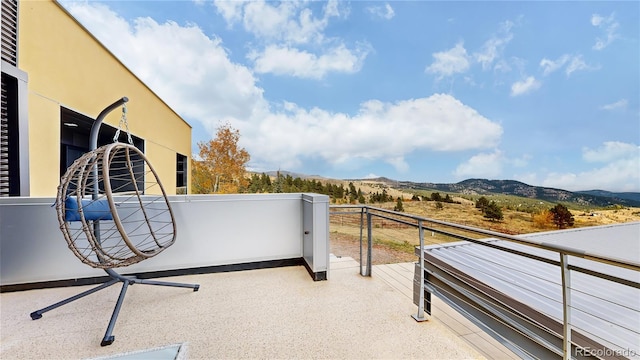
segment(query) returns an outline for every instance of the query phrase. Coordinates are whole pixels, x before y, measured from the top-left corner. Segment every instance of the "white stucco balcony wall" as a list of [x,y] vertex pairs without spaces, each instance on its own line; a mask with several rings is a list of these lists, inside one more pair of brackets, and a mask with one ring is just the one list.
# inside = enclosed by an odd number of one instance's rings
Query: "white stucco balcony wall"
[[[122,274],[198,268],[291,259],[303,259],[312,274],[327,274],[329,265],[328,218],[329,199],[326,195],[294,193],[288,194],[179,195],[169,197],[176,221],[177,237],[175,244],[156,256],[134,265],[116,270]],[[102,270],[92,268],[80,262],[68,248],[58,224],[53,198],[37,198],[18,197],[0,199],[0,285],[9,285],[95,277],[106,275]]]

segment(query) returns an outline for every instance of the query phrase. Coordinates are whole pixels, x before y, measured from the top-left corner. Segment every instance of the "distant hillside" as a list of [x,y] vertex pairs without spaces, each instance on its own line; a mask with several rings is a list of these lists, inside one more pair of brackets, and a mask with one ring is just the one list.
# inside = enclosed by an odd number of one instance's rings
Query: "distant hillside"
[[298,177],[302,179],[306,179],[327,180],[334,180],[332,179],[324,178],[324,177],[317,175],[308,175],[281,170],[279,171],[269,171],[265,172],[265,174],[271,177],[276,177],[279,172],[281,176],[285,177],[288,175],[294,178]]
[[[601,190],[595,190],[574,192],[553,188],[534,186],[513,180],[468,179],[457,183],[423,183],[395,180],[384,177],[360,179],[331,179],[316,175],[306,175],[284,171],[280,171],[281,176],[289,175],[303,179],[314,179],[325,182],[352,181],[378,183],[384,184],[390,188],[398,190],[418,190],[436,192],[436,191],[467,195],[490,195],[495,194],[508,195],[540,200],[555,203],[559,202],[574,203],[584,206],[605,207],[615,205],[635,207],[640,207],[640,193],[632,192],[617,193]],[[271,171],[266,173],[271,176],[276,176],[277,171]]]
[[510,180],[469,179],[454,184],[438,183],[419,183],[393,180],[382,177],[374,179],[365,179],[361,181],[375,181],[384,183],[393,188],[446,192],[473,195],[486,195],[497,194],[510,195],[542,200],[552,202],[576,203],[582,205],[603,207],[617,204],[636,207],[640,206],[640,193],[614,193],[598,190],[583,192],[574,192],[552,188],[533,186],[518,181]]
[[592,195],[617,199],[623,199],[635,201],[640,202],[640,193],[634,192],[611,192],[603,190],[590,190],[588,191],[578,191],[577,193],[583,194]]

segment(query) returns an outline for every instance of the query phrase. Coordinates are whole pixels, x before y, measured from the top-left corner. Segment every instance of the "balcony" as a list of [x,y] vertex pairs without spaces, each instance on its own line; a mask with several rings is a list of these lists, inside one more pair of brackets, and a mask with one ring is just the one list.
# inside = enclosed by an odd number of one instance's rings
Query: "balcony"
[[[175,289],[135,285],[130,288],[115,328],[116,342],[103,348],[99,344],[119,290],[113,287],[45,314],[42,319],[33,322],[28,314],[35,309],[75,294],[88,286],[1,293],[2,321],[1,326],[2,346],[1,359],[92,358],[118,355],[176,345],[181,347],[182,358],[199,359],[226,358],[329,358],[333,359],[414,358],[461,359],[482,358],[503,358],[507,355],[476,329],[466,327],[459,316],[448,317],[440,311],[439,317],[425,323],[416,323],[410,316],[416,309],[411,302],[412,264],[405,264],[403,278],[392,283],[391,278],[399,275],[396,267],[374,266],[375,277],[369,278],[358,275],[358,263],[352,259],[332,257],[329,281],[312,282],[304,266],[297,266],[174,277],[162,280],[200,283],[201,289],[195,293],[186,289]],[[173,359],[174,354],[159,359]],[[493,356],[485,355],[493,350]]]
[[361,257],[361,274],[372,274],[371,249],[374,237],[405,239],[409,236],[419,240],[415,253],[421,260],[414,266],[413,301],[418,307],[417,320],[422,319],[423,310],[430,314],[436,313],[433,309],[436,299],[444,301],[518,356],[525,359],[640,358],[640,244],[638,240],[640,222],[572,229],[513,236],[443,221],[434,220],[377,208],[342,206],[337,213],[360,217],[360,227],[368,229],[360,235],[361,243],[369,249]]
[[[58,228],[52,199],[18,198],[0,199],[1,276],[3,292],[0,296],[0,358],[152,358],[164,359],[189,358],[431,358],[447,359],[490,358],[519,358],[514,352],[451,307],[445,296],[426,296],[428,315],[421,313],[424,307],[416,306],[416,278],[421,273],[414,263],[372,265],[371,240],[377,228],[366,221],[375,217],[390,219],[409,228],[413,227],[410,216],[363,207],[351,209],[354,219],[363,218],[362,257],[356,259],[337,253],[330,255],[328,197],[311,194],[263,194],[259,195],[198,196],[189,195],[172,197],[179,235],[175,245],[156,257],[123,269],[123,273],[169,281],[200,284],[200,291],[136,284],[130,287],[114,330],[116,341],[109,346],[100,347],[100,342],[118,295],[118,287],[111,287],[48,312],[35,322],[29,318],[31,312],[93,287],[87,284],[102,281],[104,273],[80,263],[67,248]],[[341,208],[331,208],[331,215],[348,210]],[[430,222],[429,230],[445,232]],[[429,224],[416,217],[418,226]],[[425,322],[415,322],[414,317],[424,317]],[[424,231],[413,230],[419,239]]]

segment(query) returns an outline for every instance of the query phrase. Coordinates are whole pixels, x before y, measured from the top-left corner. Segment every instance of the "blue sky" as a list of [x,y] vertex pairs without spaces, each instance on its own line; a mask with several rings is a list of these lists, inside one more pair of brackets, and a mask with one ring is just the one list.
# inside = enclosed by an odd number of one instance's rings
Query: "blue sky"
[[240,144],[251,153],[250,169],[257,171],[283,170],[335,178],[359,178],[379,176],[419,182],[457,182],[468,178],[515,179],[534,185],[580,190],[640,191],[640,2],[478,2],[390,1],[319,2],[199,1],[63,1],[63,5],[130,69],[193,126],[193,152],[197,152],[196,142],[212,139],[218,126],[228,122],[241,133]]

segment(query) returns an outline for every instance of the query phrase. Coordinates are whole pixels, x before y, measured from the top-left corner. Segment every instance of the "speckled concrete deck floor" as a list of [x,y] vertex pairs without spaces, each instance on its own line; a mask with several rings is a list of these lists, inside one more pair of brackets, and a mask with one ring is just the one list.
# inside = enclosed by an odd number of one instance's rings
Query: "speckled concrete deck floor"
[[130,286],[114,330],[115,342],[106,348],[100,345],[121,286],[116,285],[46,313],[38,320],[30,320],[29,313],[91,287],[73,287],[37,290],[0,294],[0,359],[86,359],[176,344],[185,344],[187,359],[413,359],[458,359],[483,358],[482,352],[435,317],[428,322],[416,323],[411,316],[417,309],[403,293],[379,277],[366,278],[358,275],[358,263],[349,258],[333,258],[329,281],[313,282],[304,267],[292,267],[176,277],[158,280],[194,283],[202,285],[198,293],[187,289],[142,285]]

